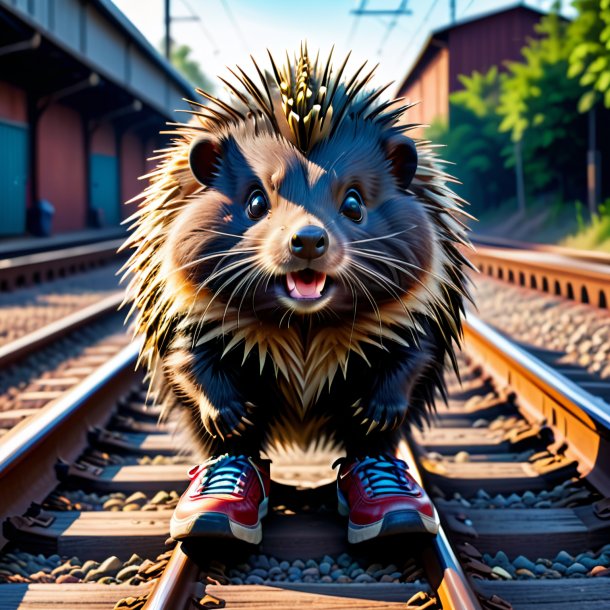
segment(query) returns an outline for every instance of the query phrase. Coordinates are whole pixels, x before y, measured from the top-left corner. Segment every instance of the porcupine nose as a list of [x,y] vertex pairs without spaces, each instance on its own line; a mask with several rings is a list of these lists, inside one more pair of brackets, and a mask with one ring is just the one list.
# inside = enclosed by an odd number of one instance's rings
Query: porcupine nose
[[301,228],[293,234],[290,240],[290,250],[297,257],[305,259],[313,259],[321,257],[327,251],[329,238],[325,229],[321,227],[313,225],[308,225]]

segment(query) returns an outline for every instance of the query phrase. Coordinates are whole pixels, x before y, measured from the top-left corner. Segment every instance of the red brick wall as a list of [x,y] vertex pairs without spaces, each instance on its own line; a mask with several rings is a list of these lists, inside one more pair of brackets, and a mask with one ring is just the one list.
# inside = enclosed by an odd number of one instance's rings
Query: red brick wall
[[27,123],[27,103],[25,91],[8,83],[0,81],[0,120],[4,119],[12,122]]
[[57,233],[84,229],[86,225],[86,213],[87,189],[85,177],[86,169],[86,158],[81,117],[75,110],[55,103],[43,113],[38,128],[38,144],[37,164],[39,197],[50,201],[55,206],[55,215],[53,221],[53,232]]

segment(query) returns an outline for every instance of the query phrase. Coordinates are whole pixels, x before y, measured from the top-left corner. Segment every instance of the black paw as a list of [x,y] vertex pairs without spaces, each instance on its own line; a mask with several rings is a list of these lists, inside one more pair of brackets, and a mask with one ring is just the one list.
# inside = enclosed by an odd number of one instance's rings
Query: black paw
[[230,435],[235,435],[240,436],[247,426],[253,425],[248,416],[250,412],[254,407],[252,403],[234,400],[225,402],[221,405],[213,408],[209,414],[208,422],[204,421],[204,425],[207,431],[213,436],[219,436],[223,439]]
[[406,399],[402,397],[397,397],[393,399],[386,398],[382,399],[373,397],[368,403],[368,410],[366,407],[362,413],[363,419],[363,425],[367,426],[367,435],[375,430],[382,432],[388,430],[394,430],[400,426],[404,420],[408,407],[408,403]]

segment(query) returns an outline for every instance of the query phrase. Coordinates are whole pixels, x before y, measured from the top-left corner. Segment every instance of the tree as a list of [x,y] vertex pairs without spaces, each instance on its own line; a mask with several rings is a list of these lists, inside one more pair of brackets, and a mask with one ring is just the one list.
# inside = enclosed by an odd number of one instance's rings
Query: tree
[[207,91],[212,91],[213,87],[211,82],[202,71],[198,62],[190,58],[192,50],[188,45],[177,45],[172,40],[170,54],[170,59],[173,66],[180,72],[196,87],[201,88]]
[[575,0],[574,5],[578,11],[578,15],[569,28],[572,49],[569,58],[569,66],[568,75],[573,78],[579,77],[579,82],[585,89],[579,101],[579,111],[584,113],[592,109],[597,102],[602,101],[606,107],[610,109],[610,0]]
[[521,156],[526,192],[531,195],[538,195],[554,189],[565,199],[580,197],[585,181],[585,140],[586,126],[583,117],[577,113],[577,106],[583,90],[579,83],[567,76],[568,62],[572,49],[571,40],[567,35],[568,24],[555,10],[541,20],[536,29],[541,37],[530,41],[522,51],[523,62],[509,62],[507,78],[502,81],[498,112],[502,118],[500,130],[509,133],[515,147],[504,151],[508,166],[515,166],[519,175],[519,157]]
[[441,156],[456,164],[455,173],[462,183],[455,190],[472,204],[476,212],[496,206],[511,192],[510,174],[504,167],[504,162],[501,152],[510,142],[508,135],[499,132],[499,118],[496,112],[500,91],[500,85],[503,77],[495,66],[483,74],[476,71],[469,76],[463,75],[459,77],[463,89],[450,94],[450,130],[446,124],[439,122],[433,123],[427,132],[427,137],[446,146]]

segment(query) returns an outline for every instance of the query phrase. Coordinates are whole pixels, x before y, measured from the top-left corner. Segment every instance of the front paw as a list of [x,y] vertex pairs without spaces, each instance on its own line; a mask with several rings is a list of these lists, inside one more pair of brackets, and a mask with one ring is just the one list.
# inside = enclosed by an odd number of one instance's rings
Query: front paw
[[223,439],[232,435],[240,436],[248,425],[253,425],[248,416],[253,407],[252,403],[235,400],[228,400],[219,405],[209,409],[207,418],[203,418],[204,425],[209,434],[215,437],[219,436]]
[[362,424],[367,427],[367,435],[376,429],[380,432],[397,429],[404,421],[408,407],[408,401],[403,397],[372,397],[368,402],[367,406],[363,408],[359,405],[356,410],[362,415]]

